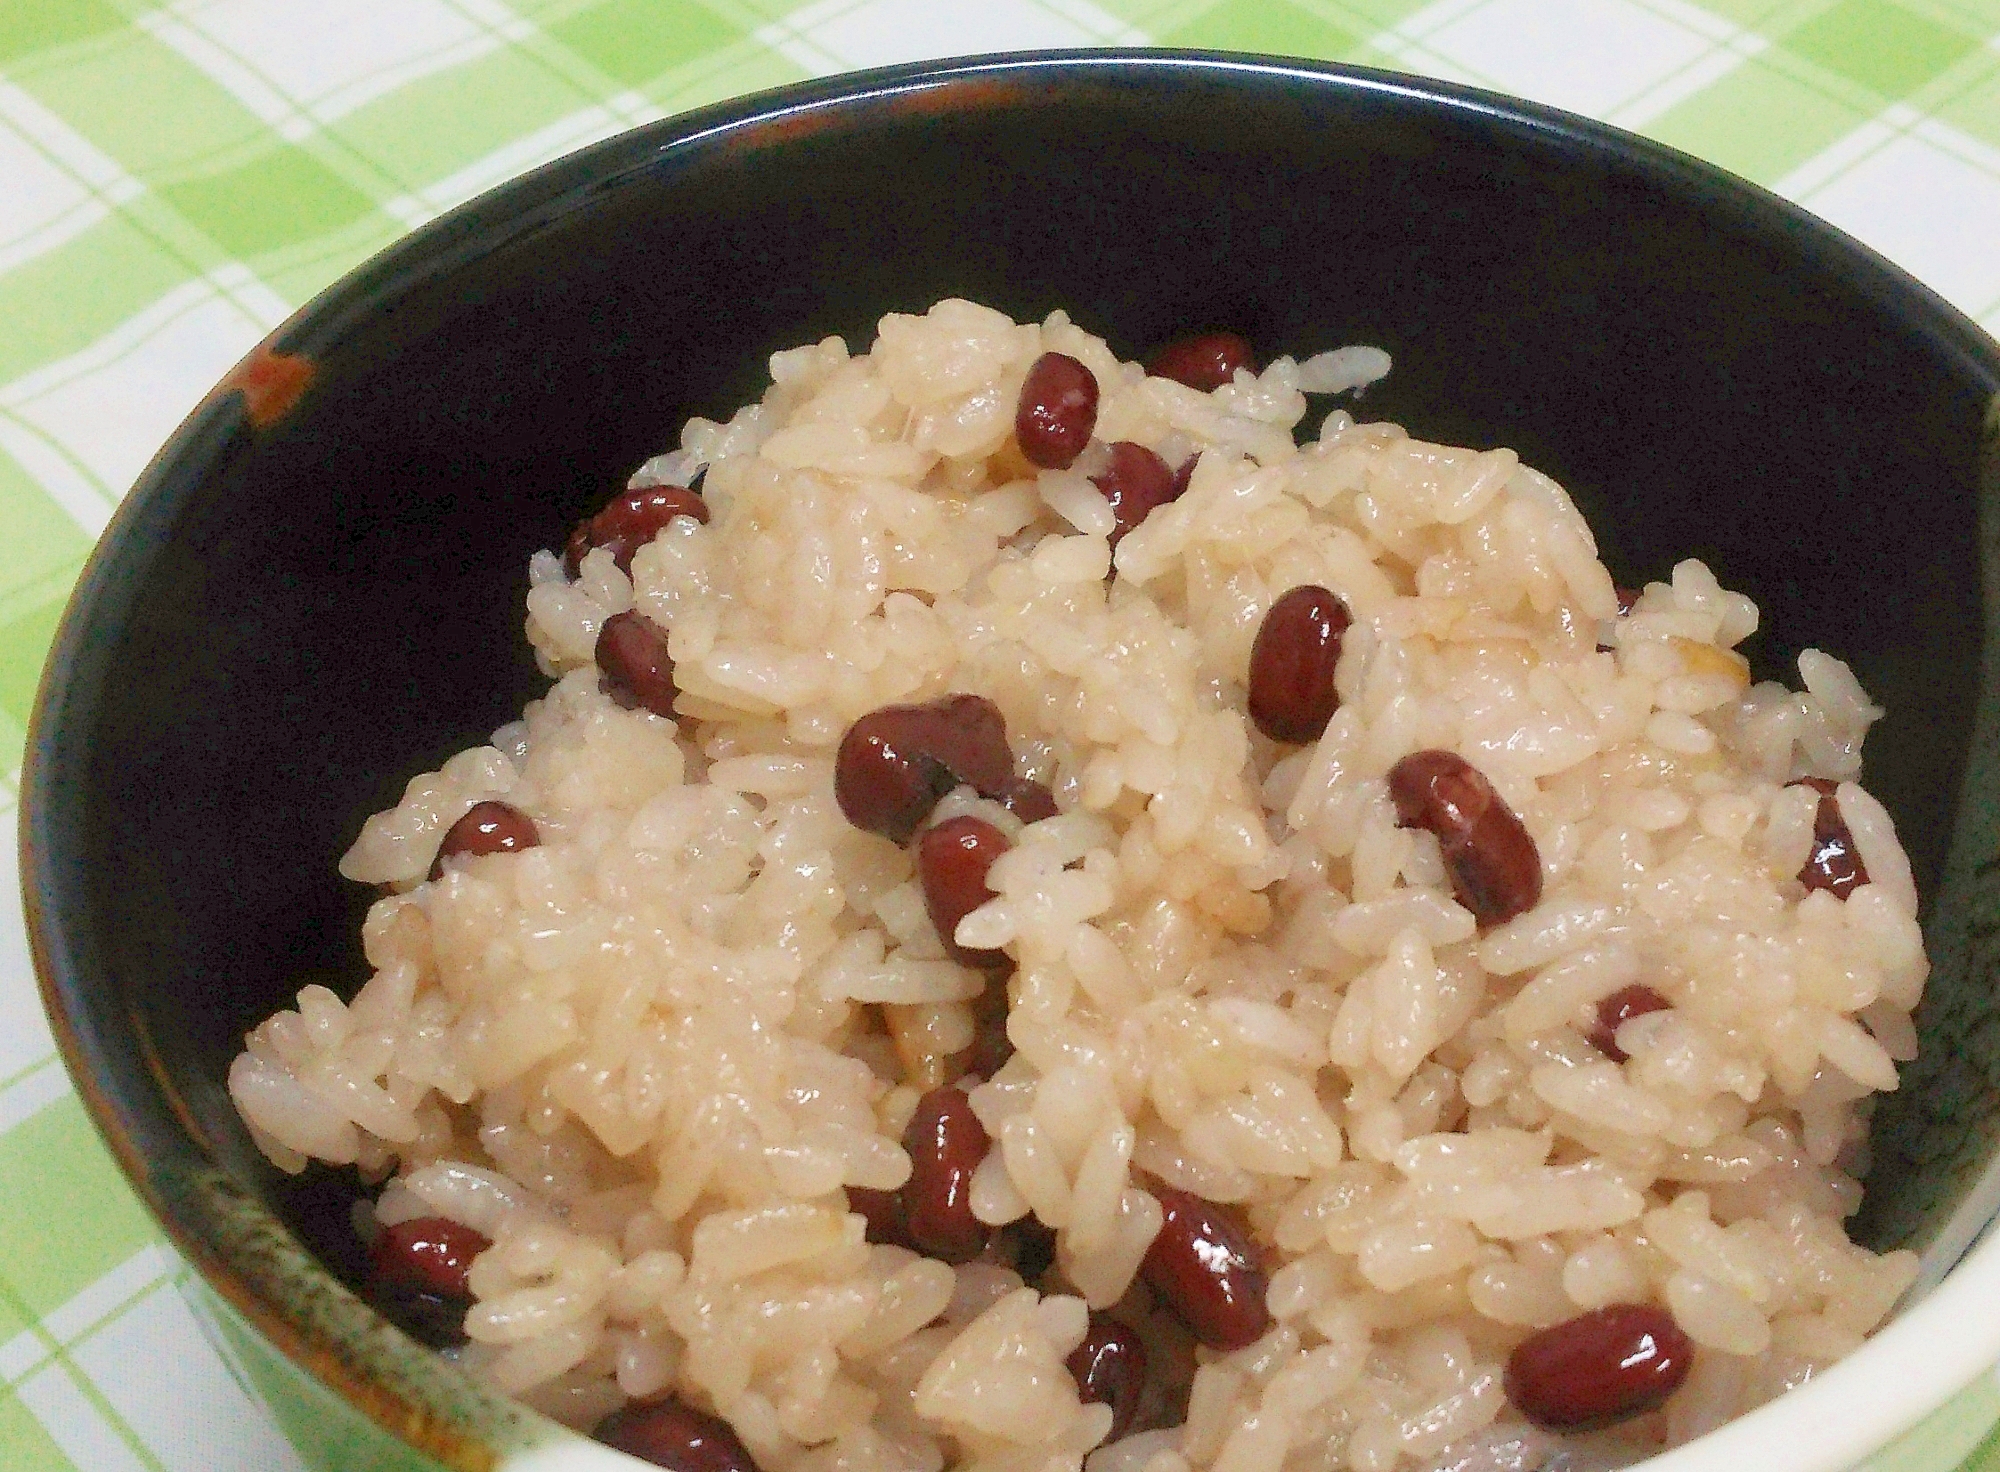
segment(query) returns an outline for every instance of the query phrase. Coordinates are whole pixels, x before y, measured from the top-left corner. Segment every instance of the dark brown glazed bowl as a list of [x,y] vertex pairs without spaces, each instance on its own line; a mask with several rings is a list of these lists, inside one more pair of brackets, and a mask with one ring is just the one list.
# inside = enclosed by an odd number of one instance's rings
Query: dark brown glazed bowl
[[[1993,1208],[1985,1172],[2000,1125],[2000,1017],[1992,1005],[2000,794],[1986,525],[1999,485],[2000,348],[1939,299],[1838,232],[1734,178],[1631,136],[1524,103],[1380,73],[1159,52],[1006,58],[837,78],[723,105],[626,134],[511,182],[411,236],[305,307],[202,405],[141,478],[89,564],[56,640],[32,733],[21,824],[34,949],[67,1057],[98,1121],[146,1200],[223,1298],[310,1379],[327,1426],[369,1419],[453,1466],[489,1466],[555,1434],[420,1354],[343,1288],[359,1275],[343,1174],[282,1178],[256,1154],[223,1089],[244,1030],[315,978],[350,991],[363,975],[357,930],[369,896],[333,870],[365,814],[394,802],[406,778],[504,722],[543,687],[520,631],[527,562],[697,414],[715,416],[762,391],[770,351],[835,332],[865,343],[878,316],[961,294],[1029,318],[1061,305],[1129,357],[1192,325],[1230,325],[1272,350],[1378,343],[1396,363],[1362,408],[1438,441],[1510,446],[1572,490],[1624,583],[1697,555],[1764,609],[1752,661],[1774,675],[1809,642],[1843,656],[1890,714],[1870,740],[1868,782],[1896,817],[1918,875],[1938,971],[1924,1009],[1925,1055],[1881,1113],[1864,1237],[1931,1247],[1944,1268]],[[1858,1415],[1872,1446],[1939,1402],[2000,1347],[1995,1329],[1889,1409]],[[1758,1465],[1828,1466],[1805,1431]],[[406,1465],[381,1448],[342,1454],[347,1466]],[[1863,1364],[1846,1403],[1869,1403]]]

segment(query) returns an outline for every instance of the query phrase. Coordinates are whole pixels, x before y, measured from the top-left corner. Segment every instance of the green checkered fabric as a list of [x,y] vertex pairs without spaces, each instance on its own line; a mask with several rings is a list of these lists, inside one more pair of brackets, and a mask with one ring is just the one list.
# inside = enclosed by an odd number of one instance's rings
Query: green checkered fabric
[[[297,304],[404,231],[517,172],[633,124],[810,75],[933,56],[1048,46],[1166,44],[1353,60],[1479,84],[1572,109],[1654,136],[1777,188],[1875,246],[2000,333],[2000,0],[995,0],[173,0],[0,0],[0,820],[12,829],[24,730],[38,670],[61,605],[96,532],[151,453],[211,383]],[[0,884],[0,1466],[15,1472],[282,1472],[300,1465],[247,1389],[200,1333],[186,1278],[114,1171],[53,1053],[31,981],[8,844]],[[1873,1472],[1950,1472],[2000,1419],[2000,1388],[1988,1377],[1907,1445],[1871,1463]]]

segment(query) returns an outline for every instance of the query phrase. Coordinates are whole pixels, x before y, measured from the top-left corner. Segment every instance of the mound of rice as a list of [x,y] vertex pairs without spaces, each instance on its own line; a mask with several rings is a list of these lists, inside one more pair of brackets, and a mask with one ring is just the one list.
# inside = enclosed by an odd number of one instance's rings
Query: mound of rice
[[[1804,692],[1751,681],[1737,652],[1758,611],[1692,560],[1645,588],[1627,615],[1566,492],[1507,451],[1446,448],[1334,411],[1299,445],[1307,392],[1347,389],[1387,370],[1373,349],[1278,360],[1207,394],[1141,371],[1059,313],[1027,326],[963,300],[887,318],[865,357],[833,338],[772,357],[770,392],[723,425],[698,419],[634,484],[702,482],[713,521],[674,520],[621,573],[608,552],[533,559],[526,631],[554,686],[515,723],[411,782],[400,805],[369,820],[340,872],[385,889],[365,924],[372,977],[348,1003],[317,986],[251,1033],[228,1083],[260,1146],[283,1168],[350,1163],[384,1187],[361,1228],[444,1215],[493,1240],[472,1268],[464,1368],[576,1427],[665,1392],[726,1417],[765,1472],[1103,1471],[1533,1468],[1562,1446],[1577,1467],[1618,1465],[1691,1437],[1803,1380],[1857,1346],[1910,1283],[1914,1259],[1850,1244],[1870,1096],[1895,1087],[1926,969],[1910,874],[1886,813],[1855,781],[1873,708],[1844,664],[1815,650],[1798,661]],[[842,1188],[895,1189],[911,1170],[900,1139],[920,1093],[970,1040],[983,977],[944,958],[906,849],[850,825],[832,795],[835,747],[867,711],[971,691],[1003,710],[1021,774],[1053,789],[1061,814],[1031,824],[961,788],[935,814],[978,813],[1014,840],[957,939],[1009,952],[1009,1061],[970,1095],[994,1146],[975,1176],[974,1212],[994,1224],[1031,1213],[1059,1232],[1057,1264],[1035,1284],[989,1260],[953,1267],[865,1237]],[[1612,1302],[1663,1305],[1698,1348],[1691,1377],[1662,1410],[1565,1442],[1527,1425],[1502,1394],[1502,1366],[1529,1332]],[[1435,837],[1399,826],[1384,774],[1419,748],[1458,752],[1488,777],[1539,847],[1544,887],[1533,910],[1484,931],[1453,897]],[[1156,1182],[1238,1207],[1266,1255],[1272,1328],[1231,1354],[1199,1348],[1134,1274],[1161,1219]],[[1112,510],[1079,471],[1028,468],[1011,438],[1022,377],[1047,350],[1080,359],[1103,387],[1096,435],[1199,461],[1186,492],[1111,548]],[[1314,745],[1275,746],[1246,720],[1244,678],[1260,620],[1279,594],[1306,582],[1334,589],[1352,610],[1332,722]],[[1089,1307],[1112,1306],[1145,1340],[1155,1385],[1152,1422],[1103,1450],[1110,1411],[1081,1403],[1064,1365]],[[670,631],[679,720],[615,704],[591,661],[602,622],[631,607]],[[442,833],[476,801],[499,798],[531,816],[542,844],[429,872]],[[1830,779],[1870,881],[1843,897],[1802,886],[1819,798],[1803,777]],[[1641,981],[1671,1004],[1620,1028],[1621,1065],[1586,1040],[1599,1000]]]

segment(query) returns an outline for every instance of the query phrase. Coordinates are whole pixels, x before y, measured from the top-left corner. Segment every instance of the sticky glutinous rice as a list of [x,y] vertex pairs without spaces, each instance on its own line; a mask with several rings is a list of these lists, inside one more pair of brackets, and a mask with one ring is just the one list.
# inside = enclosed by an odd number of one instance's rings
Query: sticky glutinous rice
[[[1387,371],[1372,348],[1277,361],[1206,393],[1142,371],[1059,313],[1026,326],[962,300],[886,319],[865,357],[833,338],[773,356],[769,393],[722,424],[696,419],[633,483],[699,485],[711,520],[674,519],[621,568],[608,548],[533,558],[526,632],[554,687],[491,740],[412,780],[400,805],[369,820],[340,872],[386,889],[365,922],[371,977],[350,1003],[317,986],[250,1034],[229,1087],[262,1148],[283,1168],[352,1163],[383,1188],[362,1229],[441,1215],[492,1240],[471,1268],[465,1369],[576,1427],[660,1395],[727,1418],[764,1472],[1078,1468],[1099,1472],[1534,1468],[1560,1445],[1610,1466],[1695,1436],[1853,1350],[1909,1284],[1914,1259],[1849,1244],[1872,1094],[1894,1088],[1926,970],[1909,868],[1883,808],[1857,784],[1872,705],[1838,658],[1801,655],[1802,691],[1752,682],[1738,652],[1758,612],[1694,560],[1661,571],[1626,611],[1569,496],[1509,451],[1444,448],[1336,410],[1294,443],[1308,400]],[[988,975],[945,958],[907,848],[850,825],[833,796],[835,748],[868,711],[969,691],[998,704],[1021,775],[1052,790],[1060,815],[1031,823],[962,787],[930,816],[979,815],[1012,842],[956,940],[1007,953],[1007,1062],[969,1094],[993,1146],[972,1181],[982,1223],[1034,1216],[1057,1232],[1056,1261],[1032,1283],[992,1256],[955,1267],[865,1237],[843,1189],[896,1190],[911,1169],[900,1139],[919,1098],[972,1043]],[[1502,1391],[1510,1350],[1533,1331],[1612,1303],[1664,1306],[1696,1347],[1693,1373],[1663,1408],[1567,1443],[1527,1424]],[[1455,898],[1436,837],[1399,824],[1385,774],[1417,750],[1456,752],[1486,777],[1533,837],[1543,876],[1533,909],[1483,930]],[[1271,1327],[1246,1349],[1202,1349],[1137,1276],[1167,1186],[1236,1208],[1264,1253]],[[1053,350],[1087,365],[1102,390],[1094,439],[1142,443],[1192,480],[1121,540],[1089,467],[1036,471],[1012,439],[1016,399],[1031,364]],[[1302,584],[1330,588],[1353,614],[1337,667],[1338,710],[1316,742],[1278,746],[1246,719],[1245,671],[1265,611]],[[1087,1304],[1138,1329],[1151,1370],[1138,1428],[1103,1450],[1110,1409],[1081,1403],[1063,1361],[1085,1333]],[[630,609],[670,632],[675,720],[611,699],[593,657],[604,621]],[[489,798],[530,817],[539,844],[432,868],[441,833]],[[1841,893],[1803,885],[1822,799],[1823,778],[1868,881]],[[1637,985],[1663,1003],[1591,1043],[1601,1001]]]

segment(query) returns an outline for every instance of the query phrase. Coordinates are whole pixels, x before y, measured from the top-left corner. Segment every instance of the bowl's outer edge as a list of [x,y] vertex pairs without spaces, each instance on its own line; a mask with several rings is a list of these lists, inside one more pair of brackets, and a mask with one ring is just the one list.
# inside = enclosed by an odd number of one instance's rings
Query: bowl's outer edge
[[[1376,71],[1211,53],[1104,50],[997,56],[883,69],[754,95],[631,131],[543,166],[452,210],[349,274],[301,308],[257,349],[310,359],[361,315],[376,312],[424,281],[482,255],[691,150],[722,143],[746,149],[839,122],[840,107],[977,107],[1031,100],[1026,88],[1135,85],[1148,76],[1242,72],[1377,93],[1484,116],[1503,129],[1552,137],[1640,165],[1741,214],[1761,214],[1918,327],[1944,352],[2000,393],[2000,349],[1975,325],[1897,267],[1799,208],[1688,155],[1549,108],[1463,87]],[[443,1368],[317,1267],[257,1200],[204,1160],[150,1160],[133,1137],[141,1121],[97,1082],[110,1060],[102,1045],[77,1030],[78,995],[90,982],[43,897],[57,891],[41,838],[62,798],[49,773],[91,624],[106,606],[115,606],[117,552],[139,533],[154,500],[187,490],[209,435],[243,428],[234,374],[170,438],[114,514],[62,617],[36,699],[22,779],[20,843],[31,952],[60,1049],[95,1123],[148,1206],[216,1290],[262,1333],[380,1424],[454,1468],[485,1469],[501,1454],[527,1454],[575,1439]],[[1972,1346],[1940,1309],[1978,1289],[1988,1302],[2000,1289],[2000,1243],[1987,1243],[1961,1266],[1948,1294],[1930,1299],[1820,1382],[1723,1431],[1647,1465],[1661,1472],[1687,1472],[1725,1465],[1704,1448],[1760,1438],[1772,1418],[1825,1405],[1868,1364],[1890,1363],[1892,1343],[1932,1369],[1936,1394],[1866,1420],[1876,1443],[1912,1423],[2000,1355],[2000,1319],[1982,1328]],[[1963,823],[1953,873],[1992,853],[2000,819],[1987,801],[1975,841]],[[1989,678],[1978,729],[1984,739],[2000,732],[2000,710]],[[1994,759],[1975,763],[1983,792],[1996,792]],[[1833,1472],[1847,1462],[1815,1455],[1799,1472]],[[1988,531],[1989,610],[1996,564]],[[1950,1339],[1955,1353],[1914,1353]]]

